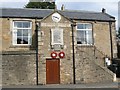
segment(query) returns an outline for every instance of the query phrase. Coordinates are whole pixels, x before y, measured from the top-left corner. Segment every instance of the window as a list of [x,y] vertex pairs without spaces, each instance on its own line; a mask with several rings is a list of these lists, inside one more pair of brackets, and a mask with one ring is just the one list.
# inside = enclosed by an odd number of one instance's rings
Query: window
[[92,31],[92,25],[87,23],[83,24],[84,23],[80,24],[77,24],[77,44],[79,44],[92,45],[93,44]]
[[52,39],[52,40],[51,44],[54,45],[56,44],[63,45],[63,29],[57,28],[53,29],[51,29]]
[[31,43],[31,37],[32,23],[29,21],[14,21],[13,24],[13,45],[30,45]]

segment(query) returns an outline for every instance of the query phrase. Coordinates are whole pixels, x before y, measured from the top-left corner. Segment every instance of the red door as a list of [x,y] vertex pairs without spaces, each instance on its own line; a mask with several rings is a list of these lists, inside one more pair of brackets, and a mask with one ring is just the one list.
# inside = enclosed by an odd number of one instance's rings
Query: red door
[[60,82],[60,60],[58,59],[46,59],[46,83],[49,84],[59,84]]

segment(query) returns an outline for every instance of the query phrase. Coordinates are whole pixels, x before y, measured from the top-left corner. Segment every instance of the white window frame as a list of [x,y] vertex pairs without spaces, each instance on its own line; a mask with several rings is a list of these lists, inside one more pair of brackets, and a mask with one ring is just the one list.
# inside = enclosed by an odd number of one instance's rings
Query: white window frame
[[[51,39],[51,45],[57,45],[55,44],[59,45],[63,45],[63,29],[59,28],[53,28],[55,29],[51,29],[51,37],[52,41]],[[62,43],[53,42],[55,41],[54,38],[54,31],[57,30],[60,34],[59,38],[60,36],[60,42]]]
[[[85,43],[87,44],[76,44],[81,46],[84,45],[82,46],[87,45],[93,45],[93,32],[92,27],[89,29],[90,28],[84,29],[78,29],[76,24],[76,30],[79,31],[86,31],[88,34],[88,31],[91,31],[92,33],[92,43],[91,44]],[[90,23],[76,23],[79,24],[91,24],[91,27],[93,25]],[[89,36],[87,34],[86,38],[88,42],[88,40]],[[77,35],[76,37],[76,42],[77,40]]]
[[[12,44],[16,46],[18,45],[19,46],[26,46],[31,45],[32,41],[31,39],[32,35],[32,22],[28,20],[14,20],[13,23],[12,27],[13,25],[12,34]],[[27,30],[25,29],[30,30],[30,32],[28,36],[29,40],[28,38],[28,44],[17,44],[17,31],[18,29],[21,30],[19,29],[23,30]],[[13,27],[15,26],[15,22],[29,22],[30,23],[30,27],[28,28],[23,28]]]

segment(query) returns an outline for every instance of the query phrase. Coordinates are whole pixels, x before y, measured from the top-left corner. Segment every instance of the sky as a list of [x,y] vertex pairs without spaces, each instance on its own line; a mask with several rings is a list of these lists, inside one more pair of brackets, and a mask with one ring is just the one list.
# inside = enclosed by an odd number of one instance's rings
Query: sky
[[[118,20],[118,15],[119,17],[118,12],[118,3],[120,0],[55,0],[57,7],[57,9],[60,9],[63,3],[64,5],[66,10],[79,10],[92,11],[101,12],[102,8],[105,8],[107,13],[115,17],[116,19],[116,29],[117,29],[119,25],[120,27],[120,24]],[[29,1],[30,0],[14,0],[16,1],[10,0],[0,0],[0,8],[24,8],[25,6]]]

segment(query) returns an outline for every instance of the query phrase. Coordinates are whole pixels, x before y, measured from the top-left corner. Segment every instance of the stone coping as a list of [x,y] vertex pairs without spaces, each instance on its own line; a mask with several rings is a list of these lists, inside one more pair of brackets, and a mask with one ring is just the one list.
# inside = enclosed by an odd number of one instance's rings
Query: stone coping
[[25,55],[36,54],[36,51],[34,50],[30,50],[32,51],[2,51],[2,53],[0,53],[2,55],[23,55],[24,54]]

